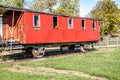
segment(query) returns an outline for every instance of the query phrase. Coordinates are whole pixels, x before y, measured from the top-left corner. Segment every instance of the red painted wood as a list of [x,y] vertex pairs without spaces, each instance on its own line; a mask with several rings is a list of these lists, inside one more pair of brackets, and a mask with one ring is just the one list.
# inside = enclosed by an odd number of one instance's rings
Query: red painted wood
[[24,13],[24,12],[15,11],[14,14],[14,22],[12,22],[13,18],[13,11],[9,10],[11,11],[8,11],[8,12],[4,14],[3,19],[3,27],[2,25],[3,29],[3,40],[12,40],[10,39],[14,40],[19,39],[20,43],[25,43],[25,32],[24,27],[25,29],[24,20],[24,15],[23,17]]
[[[85,22],[86,26],[86,29],[84,30],[80,27],[82,26],[81,21],[84,18],[74,18],[73,16],[72,20],[73,18],[73,29],[68,29],[68,17],[62,16],[58,16],[58,29],[53,29],[53,24],[52,19],[53,15],[40,13],[35,13],[38,14],[39,14],[40,20],[40,28],[34,28],[33,23],[33,17],[34,13],[32,12],[25,11],[23,15],[22,14],[21,18],[18,18],[17,20],[17,16],[19,15],[15,15],[17,22],[15,23],[20,24],[16,26],[16,31],[13,36],[14,37],[17,39],[19,39],[21,43],[28,44],[33,44],[50,43],[55,43],[72,42],[77,42],[94,41],[98,41],[100,36],[99,33],[99,22],[100,21],[96,20],[96,28],[94,31],[92,28],[92,19],[88,19],[86,18],[84,19],[86,23]],[[4,23],[7,24],[12,22],[7,22],[7,20],[8,18],[4,18],[5,22],[4,20]],[[4,35],[3,33],[4,37],[6,35],[5,33],[5,29],[4,30]],[[8,14],[8,17],[12,15],[10,15]],[[9,19],[11,19],[10,17]],[[23,24],[25,25],[22,25]]]

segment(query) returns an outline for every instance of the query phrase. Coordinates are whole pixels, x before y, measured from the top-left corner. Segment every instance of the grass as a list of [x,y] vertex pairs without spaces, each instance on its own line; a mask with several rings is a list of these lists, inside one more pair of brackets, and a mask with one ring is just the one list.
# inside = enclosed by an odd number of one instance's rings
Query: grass
[[[36,68],[37,67],[48,67],[58,69],[65,70],[69,70],[78,71],[90,74],[90,75],[104,77],[110,80],[120,80],[120,53],[120,48],[105,48],[103,49],[99,49],[98,51],[94,52],[90,52],[84,55],[79,53],[65,56],[57,57],[53,58],[49,58],[45,60],[42,61],[30,62],[19,63],[18,65],[25,66],[23,67],[27,66]],[[33,75],[26,73],[14,72],[6,71],[8,70],[3,70],[3,68],[12,67],[16,64],[14,63],[8,63],[4,64],[0,64],[0,80],[93,80],[90,78],[86,78],[78,76],[71,75],[65,74],[66,75],[62,74],[55,73],[51,74],[52,73],[44,74],[31,74]]]
[[0,70],[4,68],[11,67],[13,66],[13,63],[9,63],[7,64],[0,64]]
[[2,70],[0,70],[0,80],[91,80],[93,79],[79,77],[71,75],[67,75],[57,74],[49,74],[49,73],[45,75],[44,74],[34,75],[27,74],[23,73],[13,72]]
[[87,53],[89,54],[82,55],[78,54],[66,56],[59,57],[47,59],[47,60],[35,62],[22,63],[21,65],[24,66],[28,66],[37,67],[41,66],[55,68],[55,69],[70,70],[79,71],[87,73],[95,76],[99,76],[108,78],[110,80],[120,80],[120,53],[119,55],[120,51],[120,48],[110,48],[106,49],[106,48],[104,49],[99,49],[99,51],[93,52]]

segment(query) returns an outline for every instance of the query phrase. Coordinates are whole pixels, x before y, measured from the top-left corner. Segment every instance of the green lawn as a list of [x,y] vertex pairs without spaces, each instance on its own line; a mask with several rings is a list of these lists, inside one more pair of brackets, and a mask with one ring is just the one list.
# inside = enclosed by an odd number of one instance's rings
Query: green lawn
[[47,59],[43,61],[34,62],[30,62],[21,64],[21,65],[28,66],[37,67],[41,66],[55,68],[55,69],[70,70],[85,72],[86,73],[97,76],[105,77],[111,80],[120,80],[120,48],[108,48],[103,49],[99,49],[98,51],[94,52],[90,52],[84,55],[76,54],[71,55],[67,56],[58,57],[54,58]]
[[52,74],[48,74],[44,75],[45,74],[41,75],[33,75],[21,73],[13,72],[2,70],[0,70],[0,80],[91,80],[93,79],[84,78],[70,75],[54,74],[50,75]]
[[[94,76],[104,77],[110,80],[120,80],[120,48],[106,48],[102,49],[98,49],[100,50],[94,52],[90,52],[86,54],[78,54],[80,53],[70,55],[57,57],[53,58],[49,58],[42,61],[30,62],[19,63],[18,65],[20,65],[24,67],[31,67],[35,68],[40,67],[48,67],[60,70],[67,70],[83,72]],[[78,76],[63,74],[54,73],[42,74],[34,74],[32,75],[27,73],[17,72],[12,72],[5,70],[2,69],[5,67],[11,67],[15,65],[15,63],[8,63],[6,64],[0,64],[0,80],[93,80],[90,78],[86,78]]]

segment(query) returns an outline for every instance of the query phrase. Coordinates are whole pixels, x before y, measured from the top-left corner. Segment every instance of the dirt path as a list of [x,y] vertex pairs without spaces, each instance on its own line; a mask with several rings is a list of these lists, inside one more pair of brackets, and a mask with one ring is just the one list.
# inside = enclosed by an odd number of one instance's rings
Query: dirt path
[[90,78],[94,80],[108,80],[106,78],[100,77],[92,76],[88,74],[82,72],[67,70],[60,70],[52,68],[40,67],[32,68],[34,67],[24,67],[19,65],[15,65],[15,66],[8,68],[3,69],[6,70],[13,72],[18,72],[25,73],[33,75],[34,74],[49,74],[47,73],[52,74],[61,74],[72,75],[81,77]]

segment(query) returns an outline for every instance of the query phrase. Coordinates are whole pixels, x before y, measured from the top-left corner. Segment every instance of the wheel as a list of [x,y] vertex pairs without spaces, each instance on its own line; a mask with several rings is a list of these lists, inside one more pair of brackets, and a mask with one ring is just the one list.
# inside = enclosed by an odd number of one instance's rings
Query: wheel
[[74,51],[75,49],[75,45],[70,45],[68,48],[69,51]]
[[45,48],[35,48],[32,50],[32,54],[34,58],[40,58],[44,56],[45,52]]
[[33,47],[29,47],[25,49],[24,57],[28,58],[29,57],[33,57],[32,53],[33,49]]
[[86,51],[84,49],[84,45],[80,45],[80,52],[81,50],[84,54]]

